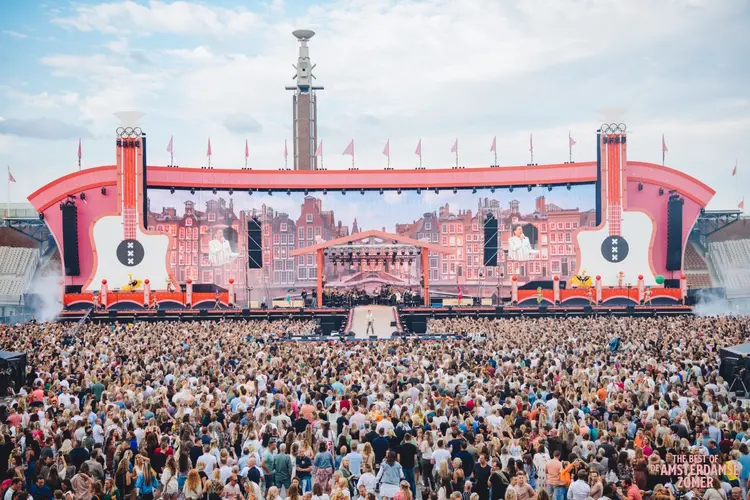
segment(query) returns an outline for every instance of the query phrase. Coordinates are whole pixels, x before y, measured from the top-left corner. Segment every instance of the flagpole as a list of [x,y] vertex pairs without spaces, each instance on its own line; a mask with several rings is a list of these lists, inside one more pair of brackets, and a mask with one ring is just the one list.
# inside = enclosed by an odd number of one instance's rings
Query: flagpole
[[572,147],[571,134],[569,130],[569,132],[569,163],[572,163]]
[[496,166],[498,165],[497,154],[496,148],[495,147],[494,156],[494,165]]
[[8,164],[7,167],[7,180],[6,178],[7,186],[7,195],[8,197],[6,203],[6,210],[5,215],[7,219],[10,215],[10,210],[9,212],[10,206],[10,168]]
[[456,153],[455,151],[456,157],[456,168],[460,167],[459,166],[459,152],[458,139],[456,139]]
[[173,154],[174,153],[170,152],[170,167],[173,167]]

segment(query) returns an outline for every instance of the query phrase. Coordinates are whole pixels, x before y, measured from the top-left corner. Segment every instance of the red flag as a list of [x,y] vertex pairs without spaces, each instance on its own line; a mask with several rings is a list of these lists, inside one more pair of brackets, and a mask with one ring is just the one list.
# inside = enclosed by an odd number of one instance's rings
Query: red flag
[[732,172],[732,176],[736,176],[737,172],[737,166],[736,164]]
[[457,296],[459,303],[462,299],[462,296],[461,287],[459,286],[457,286],[458,296],[458,298]]
[[383,152],[382,154],[390,158],[390,143],[389,139],[388,139],[384,147]]
[[668,152],[668,149],[665,141],[665,137],[663,133],[662,135],[662,151],[663,153]]
[[421,160],[422,156],[422,145],[421,138],[418,142],[418,144],[415,151],[415,155],[418,155],[420,158]]
[[208,142],[207,152],[206,156],[211,156],[212,154],[212,152],[210,139],[209,137]]
[[78,154],[79,161],[82,157],[82,144],[81,139],[79,139]]
[[288,158],[288,153],[287,140],[285,140],[284,155],[285,159]]
[[740,209],[743,209],[744,211],[744,197],[743,200],[740,201],[738,205],[739,210]]
[[249,156],[249,147],[247,139],[246,138],[245,151],[245,158],[248,158]]
[[458,151],[458,141],[457,137],[454,143],[454,144],[451,149],[451,152],[454,153]]
[[569,134],[569,147],[571,147],[576,144],[576,142],[571,136],[570,131]]
[[530,134],[530,147],[529,151],[532,152],[533,152],[533,134]]
[[172,153],[173,153],[173,136],[171,136],[170,140],[166,149],[167,152]]
[[345,150],[342,154],[343,155],[349,155],[354,156],[354,141],[353,138]]
[[319,157],[323,155],[323,141],[321,140],[317,147],[314,155]]
[[11,182],[16,182],[15,178],[14,178],[9,169],[9,166],[8,168],[8,181]]
[[493,139],[490,149],[490,152],[496,152],[496,135]]

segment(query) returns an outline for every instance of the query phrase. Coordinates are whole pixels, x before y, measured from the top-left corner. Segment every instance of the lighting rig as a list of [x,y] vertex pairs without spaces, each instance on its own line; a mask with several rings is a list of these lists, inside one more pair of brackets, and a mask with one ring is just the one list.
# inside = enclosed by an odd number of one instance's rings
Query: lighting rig
[[338,245],[330,247],[323,252],[327,260],[335,265],[366,265],[382,263],[389,263],[393,265],[411,265],[417,261],[421,254],[421,249],[407,244],[391,243],[377,243],[373,244],[364,244]]

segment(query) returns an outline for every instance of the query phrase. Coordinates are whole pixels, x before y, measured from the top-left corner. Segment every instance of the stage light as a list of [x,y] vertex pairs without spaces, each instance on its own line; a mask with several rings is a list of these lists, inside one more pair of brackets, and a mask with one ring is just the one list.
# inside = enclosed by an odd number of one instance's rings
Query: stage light
[[551,185],[549,186],[548,187],[548,191],[551,192],[553,188]]
[[664,192],[664,189],[660,187],[658,192],[659,196],[663,196]]
[[495,193],[495,189],[496,189],[495,187],[491,187],[490,189],[491,193]]
[[527,186],[528,193],[529,192],[533,191],[532,190],[532,186],[531,185]]
[[[175,188],[173,187],[171,188],[170,189],[170,194],[174,194],[175,192]],[[104,189],[103,187],[102,189]]]
[[106,195],[107,192],[106,187],[103,186],[101,189],[101,193],[102,195]]
[[267,192],[269,196],[272,196],[273,194],[273,192],[270,188]]
[[304,191],[304,195],[307,196],[308,196],[309,192],[306,188]]
[[510,186],[512,187],[509,187],[509,191],[511,194],[514,190],[514,187]]
[[40,218],[38,219],[43,221],[45,217],[44,214],[45,213],[39,213],[38,216]]
[[191,195],[194,195],[195,193],[195,189],[193,188],[192,187],[190,191]]
[[215,196],[217,193],[217,189],[213,189],[212,191]]
[[346,194],[346,190],[344,189],[343,188],[341,192],[343,196],[344,195]]
[[253,193],[252,187],[251,189],[248,189],[248,195],[252,195]]
[[567,184],[566,189],[567,187],[568,192],[569,191],[572,189],[572,185],[571,184]]
[[384,194],[384,190],[382,189],[380,189],[379,192],[380,195],[383,195]]
[[439,194],[439,189],[437,188],[434,189],[435,194]]
[[398,195],[400,195],[402,191],[400,190],[402,189],[398,189],[397,192]]
[[288,189],[287,191],[287,195],[290,196],[291,194],[291,190]]
[[477,188],[473,188],[472,190],[472,194],[476,194],[477,192]]
[[453,194],[457,194],[457,188],[453,188]]
[[639,183],[638,186],[638,191],[642,191],[644,187],[642,183]]
[[83,201],[87,200],[86,199],[85,193],[83,192],[81,193],[80,194],[80,199]]
[[417,188],[417,194],[420,195],[421,195],[421,190],[422,192],[421,188]]
[[232,196],[234,191],[232,191],[234,190],[230,188],[228,191],[228,193],[231,197]]
[[327,195],[327,189],[324,189],[323,191],[323,195]]
[[364,195],[365,194],[365,190],[363,189],[361,189],[360,192],[361,195]]

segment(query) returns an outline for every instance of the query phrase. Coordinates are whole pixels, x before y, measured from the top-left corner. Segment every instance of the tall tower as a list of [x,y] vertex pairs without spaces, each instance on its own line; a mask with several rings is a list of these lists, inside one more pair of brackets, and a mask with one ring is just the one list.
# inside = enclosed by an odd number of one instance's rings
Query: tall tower
[[311,64],[307,42],[316,34],[313,30],[295,30],[292,34],[300,41],[298,61],[294,66],[296,73],[293,78],[296,79],[296,86],[286,86],[286,90],[293,90],[293,134],[294,170],[317,170],[317,160],[315,153],[317,146],[317,119],[316,90],[324,90],[323,86],[311,86],[312,80],[316,77],[311,73],[315,66]]

